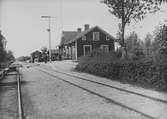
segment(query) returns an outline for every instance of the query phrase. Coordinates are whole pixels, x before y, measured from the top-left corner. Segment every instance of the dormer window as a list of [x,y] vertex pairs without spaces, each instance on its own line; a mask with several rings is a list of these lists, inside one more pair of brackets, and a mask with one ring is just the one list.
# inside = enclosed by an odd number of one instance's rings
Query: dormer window
[[82,38],[82,40],[86,40],[86,36],[84,35]]
[[109,36],[106,36],[106,39],[107,41],[110,40]]
[[99,33],[100,32],[93,32],[93,40],[95,41],[99,41],[100,38]]

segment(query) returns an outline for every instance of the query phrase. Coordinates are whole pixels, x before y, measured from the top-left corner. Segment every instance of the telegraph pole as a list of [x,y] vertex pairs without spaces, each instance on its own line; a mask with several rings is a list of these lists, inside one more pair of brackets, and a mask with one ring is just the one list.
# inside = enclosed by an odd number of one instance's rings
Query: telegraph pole
[[51,18],[54,18],[50,16],[41,16],[41,18],[49,19],[48,20],[48,30],[47,28],[48,33],[49,47],[49,60],[51,63]]

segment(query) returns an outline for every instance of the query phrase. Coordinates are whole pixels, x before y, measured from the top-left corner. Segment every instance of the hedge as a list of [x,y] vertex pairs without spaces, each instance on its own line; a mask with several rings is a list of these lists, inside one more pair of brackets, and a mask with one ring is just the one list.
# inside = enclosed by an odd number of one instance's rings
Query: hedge
[[81,57],[77,66],[76,65],[76,70],[89,73],[100,76],[110,78],[108,79],[117,80],[123,82],[133,83],[134,84],[146,87],[150,87],[159,90],[167,90],[167,63],[165,62],[162,63],[158,62],[154,62],[154,61],[149,59],[145,60],[136,60],[138,61],[130,60],[116,60],[112,58],[109,56],[103,54],[102,56],[89,56]]

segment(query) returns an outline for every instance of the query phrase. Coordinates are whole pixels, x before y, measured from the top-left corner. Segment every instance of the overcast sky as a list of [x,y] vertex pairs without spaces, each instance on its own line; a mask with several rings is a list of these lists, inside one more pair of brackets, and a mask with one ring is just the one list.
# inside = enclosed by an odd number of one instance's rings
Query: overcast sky
[[[84,24],[90,24],[91,27],[97,25],[99,26],[115,37],[118,29],[118,20],[112,15],[107,11],[107,7],[99,2],[99,0],[0,0],[0,28],[3,34],[6,38],[8,42],[7,44],[7,48],[13,51],[16,57],[23,55],[28,55],[35,50],[39,50],[43,46],[48,46],[48,34],[46,30],[48,26],[47,20],[40,17],[43,15],[48,15],[53,16],[51,26],[51,32],[52,48],[55,48],[60,43],[60,39],[62,30],[75,30],[79,27],[83,28]],[[133,23],[128,27],[127,34],[133,30],[137,32],[142,39],[147,32],[152,32],[155,26],[157,25],[165,19],[167,19],[167,6],[164,5],[161,12],[153,15],[150,15],[145,19],[141,22],[137,23]]]

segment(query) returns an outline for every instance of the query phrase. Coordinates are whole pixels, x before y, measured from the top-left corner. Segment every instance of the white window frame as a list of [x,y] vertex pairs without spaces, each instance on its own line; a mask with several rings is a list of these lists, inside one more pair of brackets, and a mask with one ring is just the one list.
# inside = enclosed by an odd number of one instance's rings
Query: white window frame
[[[93,32],[93,41],[99,41],[100,39],[100,33],[98,32]],[[95,34],[98,34],[98,39],[95,39]]]
[[92,45],[83,45],[83,49],[84,57],[86,55],[85,52],[85,47],[90,47],[90,52],[92,52]]
[[110,38],[107,34],[106,36],[106,40],[109,41],[110,39]]
[[86,40],[86,36],[84,36],[86,35],[82,36],[82,40]]
[[[102,45],[104,44],[100,45],[100,49],[101,49],[105,52],[109,52],[109,45]],[[104,47],[108,47],[108,51],[106,51],[102,48]]]

